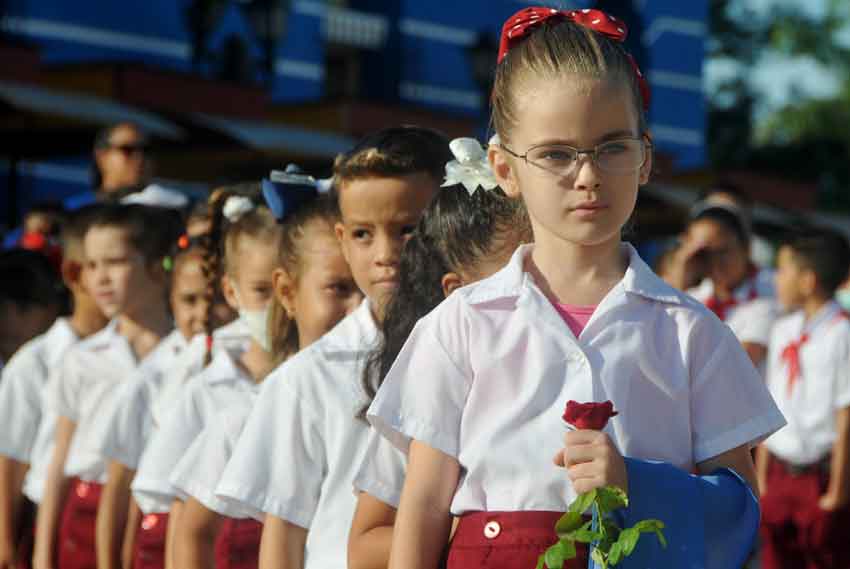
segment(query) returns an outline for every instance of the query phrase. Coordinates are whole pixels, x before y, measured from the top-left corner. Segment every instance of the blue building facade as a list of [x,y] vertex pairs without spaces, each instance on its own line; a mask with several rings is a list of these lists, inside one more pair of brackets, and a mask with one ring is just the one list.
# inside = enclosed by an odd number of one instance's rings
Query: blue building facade
[[[193,23],[191,7],[204,3],[185,0],[6,0],[2,24],[5,34],[37,44],[43,62],[52,65],[136,61],[151,67],[210,76],[227,71],[228,59],[253,63],[240,68],[242,75],[265,86],[275,104],[297,104],[323,100],[328,93],[423,107],[457,116],[474,117],[484,129],[487,120],[482,86],[476,82],[471,53],[484,39],[496,44],[502,22],[513,12],[532,3],[514,0],[347,0],[283,0],[267,3],[256,0],[226,0],[206,2],[215,7]],[[563,8],[601,7],[629,22],[631,31],[629,46],[648,75],[653,93],[650,122],[658,149],[672,157],[675,168],[697,168],[705,163],[705,110],[702,86],[702,71],[706,38],[707,0],[597,0],[554,3]],[[87,157],[66,157],[54,163],[23,168],[23,177],[54,174],[54,181],[79,186]],[[251,13],[251,6],[259,3],[276,7],[277,12]],[[203,34],[192,35],[202,23]]]

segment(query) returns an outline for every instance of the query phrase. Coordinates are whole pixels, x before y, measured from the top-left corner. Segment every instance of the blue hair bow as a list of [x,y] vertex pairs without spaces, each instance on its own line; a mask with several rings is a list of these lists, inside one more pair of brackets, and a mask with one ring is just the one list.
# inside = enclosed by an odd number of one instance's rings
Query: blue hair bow
[[304,173],[295,164],[289,164],[285,171],[272,171],[267,179],[262,179],[262,193],[267,205],[278,222],[282,222],[305,204],[311,202],[319,196],[318,184],[314,178]]

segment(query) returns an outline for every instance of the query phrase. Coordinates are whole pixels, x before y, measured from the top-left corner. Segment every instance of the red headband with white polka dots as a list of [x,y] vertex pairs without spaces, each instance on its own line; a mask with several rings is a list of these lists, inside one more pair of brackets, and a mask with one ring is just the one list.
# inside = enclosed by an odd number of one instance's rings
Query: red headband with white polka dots
[[[563,11],[550,8],[538,7],[530,7],[519,11],[509,18],[503,26],[501,36],[497,62],[500,63],[512,48],[530,33],[535,27],[552,18],[566,19],[603,35],[619,43],[624,42],[628,34],[628,30],[625,23],[599,10],[590,9]],[[650,90],[648,83],[631,54],[627,53],[628,57],[636,74],[644,105],[644,110],[649,110]]]

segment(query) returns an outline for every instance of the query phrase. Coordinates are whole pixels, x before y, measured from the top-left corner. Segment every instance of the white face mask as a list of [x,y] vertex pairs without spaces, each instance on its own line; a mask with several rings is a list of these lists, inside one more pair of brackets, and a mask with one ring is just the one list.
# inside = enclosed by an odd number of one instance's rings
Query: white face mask
[[240,319],[248,330],[250,336],[255,341],[267,352],[271,350],[271,345],[267,326],[271,303],[267,303],[264,308],[257,310],[248,310],[241,307],[242,303],[236,284],[231,279],[231,282],[237,302],[240,306],[238,313]]
[[850,289],[844,289],[840,289],[836,292],[835,297],[836,300],[843,309],[850,312]]

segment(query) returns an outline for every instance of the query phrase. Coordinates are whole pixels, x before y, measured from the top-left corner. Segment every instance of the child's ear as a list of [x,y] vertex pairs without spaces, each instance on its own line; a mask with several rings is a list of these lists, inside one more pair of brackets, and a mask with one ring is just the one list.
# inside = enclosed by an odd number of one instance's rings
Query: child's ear
[[220,284],[223,296],[228,305],[235,311],[239,311],[239,306],[234,287],[229,276],[225,274],[221,278]]
[[294,298],[296,293],[294,280],[290,276],[283,268],[276,268],[272,275],[272,282],[274,294],[277,301],[283,308],[288,318],[293,319],[296,313]]
[[461,276],[454,272],[449,272],[444,274],[441,281],[444,296],[447,297],[456,289],[461,287],[465,284]]
[[82,264],[78,261],[66,259],[61,264],[61,277],[67,288],[72,289],[75,287],[82,286]]
[[652,139],[649,133],[644,135],[644,141],[646,145],[646,158],[644,163],[640,170],[639,185],[644,185],[648,183],[651,176],[653,164],[653,150]]
[[499,147],[495,146],[488,147],[488,159],[497,181],[499,185],[507,196],[518,198],[520,194],[512,162],[506,152]]

